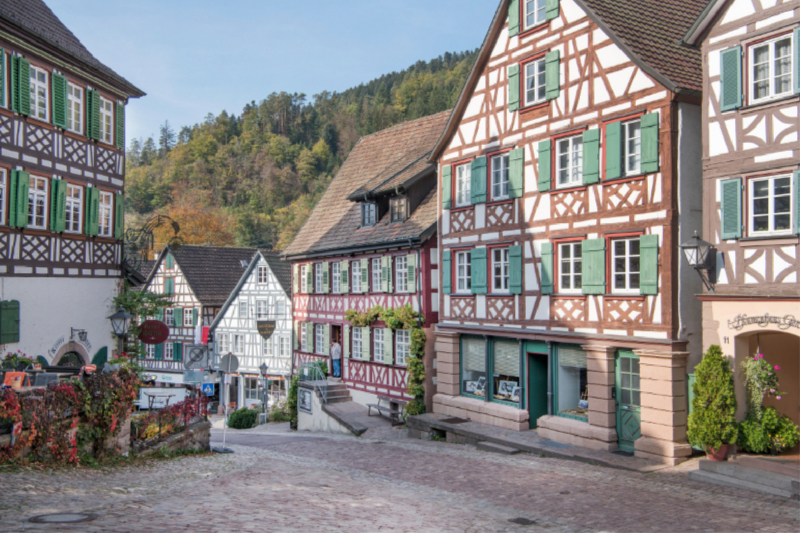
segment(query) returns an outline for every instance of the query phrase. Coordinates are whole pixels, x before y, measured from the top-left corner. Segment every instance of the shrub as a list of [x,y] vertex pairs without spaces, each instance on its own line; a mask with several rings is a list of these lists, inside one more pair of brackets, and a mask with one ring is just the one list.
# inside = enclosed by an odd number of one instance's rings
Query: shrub
[[296,430],[298,425],[298,384],[299,376],[295,374],[292,378],[287,397],[287,409],[289,414],[290,428]]
[[749,413],[747,417],[740,427],[737,445],[743,450],[753,453],[780,452],[793,447],[800,441],[800,432],[797,427],[789,417],[779,414],[772,406],[761,410],[762,416],[761,421],[757,420],[754,412]]
[[231,414],[228,421],[228,427],[235,429],[249,429],[255,427],[258,419],[258,412],[255,410],[243,407],[232,413]]
[[273,422],[284,422],[291,421],[291,414],[287,404],[283,404],[281,405],[277,405],[273,407],[269,414],[269,420]]
[[756,420],[760,421],[762,417],[762,409],[763,401],[766,396],[773,396],[780,400],[783,393],[778,390],[778,378],[775,371],[780,369],[778,366],[773,367],[764,357],[762,353],[758,353],[753,357],[748,359],[742,363],[741,368],[745,374],[748,397],[748,417],[753,416]]
[[738,425],[735,419],[737,404],[734,391],[734,377],[728,361],[723,355],[719,346],[712,344],[695,370],[696,382],[693,386],[694,396],[691,413],[688,419],[688,439],[691,444],[707,449],[719,449],[722,445],[737,442]]

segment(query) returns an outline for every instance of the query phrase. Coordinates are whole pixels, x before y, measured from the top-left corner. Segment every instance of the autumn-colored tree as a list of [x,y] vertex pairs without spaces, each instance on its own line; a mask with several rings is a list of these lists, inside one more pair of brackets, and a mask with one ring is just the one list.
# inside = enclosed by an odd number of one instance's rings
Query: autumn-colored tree
[[[164,213],[180,225],[180,236],[186,244],[225,246],[233,246],[235,241],[233,232],[234,228],[233,218],[226,212],[212,205],[207,191],[199,190],[184,184],[178,184],[172,188],[172,201]],[[156,229],[155,234],[156,246],[157,250],[172,237],[172,228],[168,226],[163,226]]]

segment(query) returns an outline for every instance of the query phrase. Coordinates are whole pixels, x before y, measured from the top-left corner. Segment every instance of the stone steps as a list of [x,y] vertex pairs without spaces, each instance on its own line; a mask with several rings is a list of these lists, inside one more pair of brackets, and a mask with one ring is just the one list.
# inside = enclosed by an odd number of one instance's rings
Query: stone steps
[[787,498],[800,498],[800,481],[792,476],[739,465],[732,461],[717,462],[704,459],[699,462],[699,470],[689,472],[689,479],[730,487],[745,489]]
[[506,455],[512,455],[519,454],[521,450],[503,445],[485,441],[481,441],[477,443],[477,449],[479,450]]

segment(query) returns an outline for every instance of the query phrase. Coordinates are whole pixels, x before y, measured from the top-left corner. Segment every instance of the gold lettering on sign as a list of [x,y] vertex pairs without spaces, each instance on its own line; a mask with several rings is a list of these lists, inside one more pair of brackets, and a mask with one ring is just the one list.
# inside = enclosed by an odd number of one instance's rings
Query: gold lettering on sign
[[748,325],[756,325],[763,328],[772,324],[777,326],[781,330],[786,330],[792,327],[800,329],[800,322],[792,315],[786,315],[782,317],[774,316],[770,316],[768,313],[762,316],[749,317],[745,314],[738,315],[733,319],[728,321],[728,327],[731,329],[739,330]]

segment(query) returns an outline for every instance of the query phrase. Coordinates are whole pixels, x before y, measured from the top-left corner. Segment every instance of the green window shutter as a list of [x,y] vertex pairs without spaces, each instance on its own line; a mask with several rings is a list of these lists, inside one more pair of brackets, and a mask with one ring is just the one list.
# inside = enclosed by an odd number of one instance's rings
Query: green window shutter
[[604,146],[605,154],[605,179],[615,179],[621,177],[622,173],[622,141],[621,122],[617,121],[606,125]]
[[442,288],[443,294],[451,294],[452,290],[452,284],[451,279],[452,275],[451,262],[451,250],[445,250],[442,254]]
[[385,293],[391,293],[393,288],[392,287],[392,266],[393,258],[389,256],[381,257],[381,291]]
[[508,67],[508,111],[517,111],[520,107],[520,68],[518,64],[514,64]]
[[554,262],[553,243],[542,243],[541,254],[542,261],[541,276],[541,295],[549,295],[554,293]]
[[12,56],[11,61],[11,79],[12,101],[12,111],[16,112],[23,115],[30,115],[30,63],[19,56]]
[[555,99],[559,96],[560,88],[560,54],[559,50],[555,50],[545,55],[546,97],[549,100]]
[[100,96],[98,92],[93,90],[87,90],[86,107],[86,116],[87,136],[98,141],[101,135]]
[[115,116],[116,122],[116,133],[115,143],[117,148],[124,149],[125,147],[125,105],[117,103]]
[[326,262],[321,263],[322,267],[322,276],[323,288],[322,293],[326,294],[330,293],[330,263]]
[[372,349],[371,342],[371,327],[362,327],[362,360],[369,361],[370,359]]
[[194,308],[191,310],[192,314],[192,325],[197,327],[198,323],[198,308]]
[[309,295],[314,293],[314,273],[315,267],[313,263],[309,263],[307,266],[307,280],[306,291]]
[[170,253],[168,253],[165,260],[165,268],[170,269],[174,268],[174,256]]
[[58,224],[58,229],[55,231],[63,232],[66,228],[66,206],[67,184],[64,180],[56,180],[58,183],[58,192],[56,200],[57,202],[57,209],[56,213]]
[[349,261],[342,261],[340,264],[340,271],[341,275],[340,284],[340,294],[349,294]]
[[736,46],[720,52],[720,84],[721,90],[720,101],[721,111],[727,111],[742,107],[742,46]]
[[793,29],[793,53],[794,63],[793,67],[794,73],[794,94],[800,94],[800,27]]
[[486,294],[488,291],[488,277],[487,248],[473,248],[470,253],[471,271],[471,288],[473,294]]
[[522,246],[518,245],[509,247],[509,290],[511,294],[522,294],[522,273],[523,269]]
[[8,300],[0,302],[0,344],[5,344],[18,343],[20,340],[20,302],[16,300]]
[[95,188],[87,187],[85,191],[84,212],[84,234],[88,235],[92,235],[91,230],[91,221],[92,223],[91,211],[92,197],[94,189]]
[[175,327],[183,327],[183,309],[181,308],[175,308],[173,314],[173,322]]
[[157,308],[156,311],[155,315],[155,319],[159,321],[164,321],[164,308]]
[[583,184],[593,184],[599,182],[599,153],[600,129],[589,129],[584,132],[582,136],[583,150]]
[[293,293],[298,295],[299,291],[299,287],[300,283],[299,276],[299,265],[295,264],[292,267]]
[[559,15],[559,0],[546,0],[546,18],[548,21],[557,18]]
[[305,323],[306,331],[306,337],[307,341],[308,353],[314,353],[316,348],[314,336],[315,332],[314,323]]
[[538,192],[544,192],[549,191],[551,187],[551,141],[550,139],[539,142],[538,147],[538,177],[537,181],[538,185]]
[[800,235],[800,171],[795,171],[793,175],[793,185],[794,187],[793,191],[794,199],[794,232],[796,235]]
[[471,202],[473,205],[479,203],[485,203],[487,195],[487,158],[484,156],[473,159],[471,167]]
[[115,194],[114,199],[115,214],[114,223],[114,239],[124,239],[124,196],[121,194]]
[[16,202],[16,227],[21,228],[26,228],[28,224],[29,202],[29,197],[30,173],[23,171],[17,171]]
[[300,326],[301,326],[299,322],[294,322],[294,326],[293,345],[295,351],[299,350],[300,334]]
[[16,227],[17,215],[17,202],[16,202],[18,186],[18,175],[17,170],[11,169],[8,173],[9,178],[8,185],[8,196],[10,199],[8,203],[8,210],[7,225],[10,227]]
[[519,34],[520,22],[520,11],[519,0],[512,0],[509,2],[508,13],[508,23],[509,25],[508,34],[510,38]]
[[658,171],[659,167],[659,113],[651,113],[643,116],[641,120],[641,173],[653,173]]
[[606,290],[606,278],[605,274],[606,256],[606,243],[605,239],[587,239],[582,242],[582,260],[583,264],[582,287],[583,294],[605,294]]
[[53,179],[50,183],[50,192],[51,196],[50,201],[50,227],[51,231],[58,231],[58,200],[59,182],[64,181]]
[[512,198],[521,198],[524,193],[524,148],[519,148],[511,151],[509,155],[509,196]]
[[384,358],[383,362],[388,365],[393,364],[393,330],[386,328],[384,330]]
[[360,261],[361,288],[361,293],[369,293],[369,260],[363,257]]
[[57,126],[66,129],[67,127],[67,79],[61,75],[53,72],[51,86],[52,114],[52,123]]
[[173,361],[182,361],[182,343],[180,342],[174,342],[173,345]]
[[658,294],[658,235],[642,235],[640,239],[640,294],[645,295],[654,295]]
[[407,293],[413,293],[417,292],[417,281],[416,277],[417,271],[417,255],[412,253],[407,256]]
[[451,209],[452,195],[451,191],[452,183],[452,165],[445,165],[442,170],[442,203],[443,209]]
[[87,235],[96,236],[99,232],[99,190],[94,187],[87,187],[86,191],[85,218],[85,224],[84,233]]
[[330,324],[325,324],[323,327],[323,351],[325,356],[330,356],[330,332],[331,328]]
[[346,324],[343,327],[343,353],[342,355],[343,359],[350,357],[350,326]]
[[0,48],[0,105],[4,104],[9,107],[9,104],[6,100],[6,69],[5,65],[6,63],[6,59],[5,50],[2,48]]
[[733,179],[723,180],[720,185],[721,189],[721,240],[738,239],[742,237],[742,183],[741,178],[735,178]]
[[156,360],[162,360],[163,358],[164,347],[163,343],[162,343],[155,346],[155,355],[154,355]]
[[164,282],[165,284],[164,291],[164,295],[167,296],[173,296],[174,294],[174,282],[175,282],[174,278],[165,278]]

